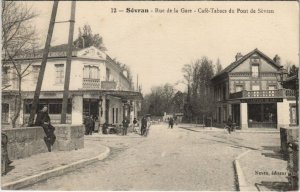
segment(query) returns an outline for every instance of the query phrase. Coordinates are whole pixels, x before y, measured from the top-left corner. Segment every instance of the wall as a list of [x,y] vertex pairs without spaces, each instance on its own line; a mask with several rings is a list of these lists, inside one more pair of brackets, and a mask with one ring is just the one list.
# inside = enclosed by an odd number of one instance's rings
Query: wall
[[[44,137],[46,136],[42,127],[26,127],[22,128],[18,128],[2,130],[2,132],[8,136],[8,153],[10,159],[16,159],[25,158],[36,154],[48,152],[47,146],[44,141]],[[84,127],[81,125],[55,125],[56,129],[54,133],[56,136],[56,140],[52,148],[53,151],[69,151],[84,148]]]

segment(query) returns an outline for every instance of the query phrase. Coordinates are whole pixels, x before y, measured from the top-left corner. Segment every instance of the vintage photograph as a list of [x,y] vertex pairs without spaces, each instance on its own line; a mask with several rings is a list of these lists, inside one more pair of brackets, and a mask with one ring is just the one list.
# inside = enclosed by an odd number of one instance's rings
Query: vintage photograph
[[1,0],[2,41],[1,58],[1,190],[60,191],[284,191],[298,191],[299,87],[299,3],[295,1],[71,1],[15,1]]

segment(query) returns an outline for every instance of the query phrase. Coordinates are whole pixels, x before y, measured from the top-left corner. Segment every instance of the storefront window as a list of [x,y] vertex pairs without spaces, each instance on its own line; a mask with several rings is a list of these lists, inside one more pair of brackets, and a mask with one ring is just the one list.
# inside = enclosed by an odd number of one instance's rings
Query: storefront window
[[265,104],[248,104],[248,111],[249,127],[263,127],[267,128],[272,127],[276,127],[277,121],[277,107],[276,103],[267,103]]
[[[50,114],[61,114],[62,106],[62,99],[42,99],[44,100],[40,100],[40,102],[38,105],[37,112],[41,110],[44,106],[47,106],[49,115]],[[24,113],[26,114],[30,114],[32,106],[31,101],[32,100],[25,100],[24,105]],[[72,107],[71,100],[68,101],[67,109],[67,113],[70,114],[72,113]]]

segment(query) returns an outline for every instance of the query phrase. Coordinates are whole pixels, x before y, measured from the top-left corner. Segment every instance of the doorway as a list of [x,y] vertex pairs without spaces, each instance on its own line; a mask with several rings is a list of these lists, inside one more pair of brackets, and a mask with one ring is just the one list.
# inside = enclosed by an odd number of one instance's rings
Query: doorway
[[93,116],[98,117],[99,115],[99,100],[97,99],[83,99],[83,115],[85,116],[90,115],[88,116]]
[[236,123],[236,125],[240,125],[240,104],[233,104],[232,107],[232,118],[234,123]]

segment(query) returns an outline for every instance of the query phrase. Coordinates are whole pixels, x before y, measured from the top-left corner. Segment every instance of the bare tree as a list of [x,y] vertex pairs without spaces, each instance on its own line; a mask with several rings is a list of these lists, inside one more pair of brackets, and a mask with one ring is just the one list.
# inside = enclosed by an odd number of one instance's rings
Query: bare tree
[[12,127],[16,127],[16,122],[20,115],[20,111],[22,107],[22,81],[25,76],[29,75],[32,61],[24,62],[24,59],[21,63],[18,59],[22,56],[29,57],[34,57],[37,46],[37,37],[35,28],[30,23],[37,15],[32,9],[28,7],[26,3],[13,1],[2,1],[2,64],[2,68],[8,68],[12,70],[13,78],[12,76],[11,81],[17,82],[17,86],[16,105],[12,117],[11,116]]

